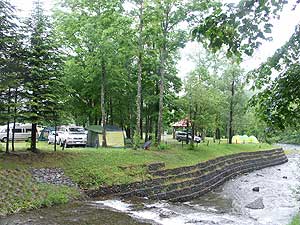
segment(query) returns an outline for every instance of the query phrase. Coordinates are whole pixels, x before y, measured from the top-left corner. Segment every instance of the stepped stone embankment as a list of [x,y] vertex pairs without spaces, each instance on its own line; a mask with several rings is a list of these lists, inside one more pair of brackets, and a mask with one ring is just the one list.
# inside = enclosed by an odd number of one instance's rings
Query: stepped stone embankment
[[152,175],[153,178],[148,180],[128,184],[116,185],[106,187],[102,187],[92,190],[86,190],[87,195],[94,198],[102,197],[107,198],[115,197],[130,198],[135,197],[152,199],[157,200],[166,200],[178,202],[187,201],[202,195],[216,188],[233,177],[256,170],[285,163],[288,159],[281,148],[271,150],[252,152],[246,152],[230,155],[220,157],[190,166],[182,167],[171,169],[165,169],[165,163],[154,163],[147,165],[148,172]]

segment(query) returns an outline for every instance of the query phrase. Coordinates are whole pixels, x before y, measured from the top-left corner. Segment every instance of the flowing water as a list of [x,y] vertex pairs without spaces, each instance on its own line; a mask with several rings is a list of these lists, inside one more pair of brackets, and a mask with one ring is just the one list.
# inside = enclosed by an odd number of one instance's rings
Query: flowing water
[[[281,225],[288,224],[294,214],[299,211],[300,201],[300,146],[294,145],[282,145],[283,148],[292,150],[291,154],[288,155],[289,161],[285,164],[256,171],[236,178],[231,180],[216,190],[204,196],[189,202],[179,203],[172,203],[165,201],[159,201],[153,202],[146,200],[142,202],[130,201],[126,202],[118,200],[96,201],[78,202],[62,206],[36,210],[26,213],[17,214],[4,219],[0,219],[0,224],[26,224],[35,225],[50,224],[79,225],[83,224],[96,225],[105,224],[109,225],[118,224],[163,224],[167,225],[186,224],[213,225]],[[250,209],[245,206],[258,198],[262,198],[264,209]],[[260,187],[259,192],[253,192],[252,187]]]

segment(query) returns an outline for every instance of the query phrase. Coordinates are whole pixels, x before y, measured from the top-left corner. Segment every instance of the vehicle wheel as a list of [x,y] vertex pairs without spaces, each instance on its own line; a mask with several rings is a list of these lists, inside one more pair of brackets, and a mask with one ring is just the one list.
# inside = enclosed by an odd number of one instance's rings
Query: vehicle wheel
[[2,138],[2,142],[7,142],[7,137],[3,137],[5,138]]

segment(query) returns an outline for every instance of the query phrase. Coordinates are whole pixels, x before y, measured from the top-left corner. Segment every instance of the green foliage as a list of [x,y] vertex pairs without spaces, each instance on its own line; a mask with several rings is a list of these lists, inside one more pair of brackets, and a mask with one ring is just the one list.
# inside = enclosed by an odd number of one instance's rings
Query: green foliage
[[257,111],[262,120],[266,122],[268,126],[273,128],[282,130],[286,127],[292,126],[296,127],[299,126],[300,117],[299,116],[299,105],[300,95],[298,87],[299,83],[300,65],[293,65],[287,69],[284,73],[280,74],[271,84],[261,92],[256,95],[252,103],[257,105]]
[[141,142],[140,135],[136,133],[135,132],[133,139],[133,147],[135,150],[140,148]]
[[162,150],[166,150],[170,149],[170,146],[169,145],[164,143],[160,143],[157,147],[157,149],[161,151]]
[[263,40],[271,40],[271,36],[268,35],[271,31],[272,26],[271,19],[276,18],[279,13],[287,2],[282,0],[278,1],[257,1],[248,0],[244,1],[240,1],[238,4],[229,3],[231,4],[226,3],[223,5],[214,5],[214,10],[207,14],[201,22],[198,22],[198,26],[193,29],[192,34],[195,39],[204,43],[209,48],[215,52],[225,47],[228,57],[236,56],[240,59],[242,58],[242,54],[252,55],[255,48],[258,48]]
[[299,225],[300,223],[300,217],[298,213],[293,219],[289,225]]

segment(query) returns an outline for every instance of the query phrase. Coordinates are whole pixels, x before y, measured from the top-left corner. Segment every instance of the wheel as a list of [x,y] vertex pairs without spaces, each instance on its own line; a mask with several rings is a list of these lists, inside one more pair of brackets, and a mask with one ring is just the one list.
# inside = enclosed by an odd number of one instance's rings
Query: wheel
[[7,142],[7,137],[3,137],[2,140],[2,142]]

